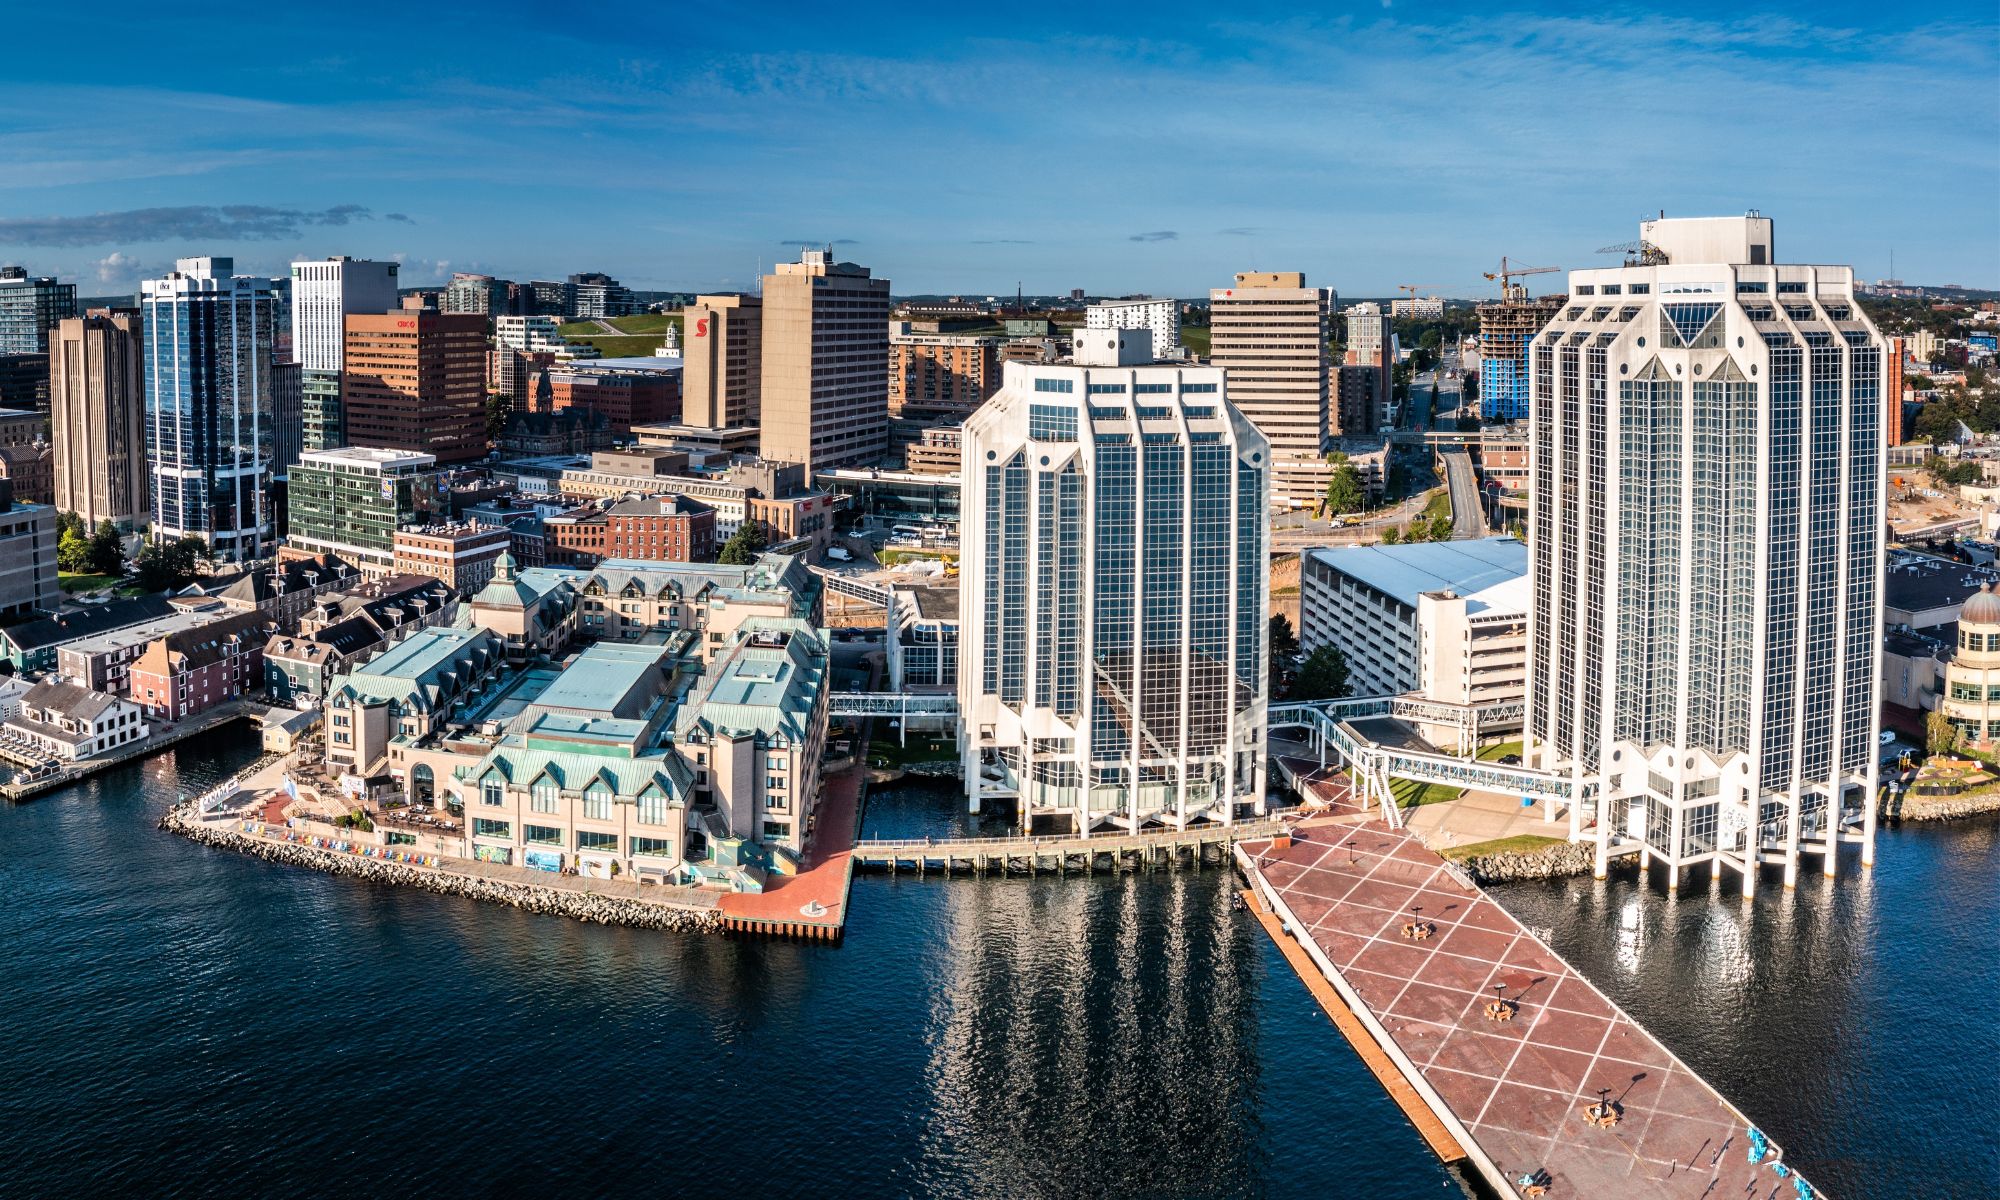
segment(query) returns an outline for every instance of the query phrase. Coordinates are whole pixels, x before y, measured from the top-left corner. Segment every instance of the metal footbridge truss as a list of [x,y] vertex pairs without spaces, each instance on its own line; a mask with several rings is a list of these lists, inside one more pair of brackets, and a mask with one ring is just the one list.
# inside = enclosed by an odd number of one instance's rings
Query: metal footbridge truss
[[878,717],[906,718],[911,716],[956,717],[959,711],[955,694],[937,694],[881,692],[835,692],[829,695],[829,711],[831,716]]
[[[1364,800],[1378,804],[1385,820],[1394,828],[1402,825],[1400,810],[1389,787],[1391,779],[1507,793],[1567,806],[1575,797],[1572,779],[1536,768],[1480,761],[1468,755],[1481,729],[1522,721],[1525,707],[1519,702],[1481,707],[1439,703],[1399,695],[1311,702],[1274,704],[1269,709],[1269,729],[1304,728],[1318,753],[1321,767],[1336,766],[1353,770]],[[1355,729],[1353,721],[1387,717],[1431,725],[1451,725],[1461,730],[1460,745],[1469,748],[1467,757],[1376,743]]]

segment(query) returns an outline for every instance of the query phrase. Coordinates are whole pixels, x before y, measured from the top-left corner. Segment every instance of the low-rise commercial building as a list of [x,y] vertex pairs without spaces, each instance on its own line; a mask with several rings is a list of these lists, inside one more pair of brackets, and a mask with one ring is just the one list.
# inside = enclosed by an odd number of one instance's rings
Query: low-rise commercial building
[[130,696],[130,668],[156,640],[209,625],[228,611],[210,599],[196,608],[176,611],[133,625],[77,638],[57,648],[55,671],[66,681],[96,691],[119,696]]
[[396,530],[393,541],[393,564],[396,574],[418,574],[437,579],[461,594],[470,595],[483,588],[492,577],[499,558],[512,545],[512,532],[505,527],[472,522],[417,526]]
[[130,694],[151,718],[176,721],[261,689],[264,681],[262,650],[277,623],[263,612],[236,613],[154,640],[130,666]]
[[56,670],[60,648],[75,641],[109,631],[130,627],[174,614],[176,607],[163,595],[148,595],[80,609],[67,609],[49,617],[9,627],[0,627],[0,659],[20,673]]
[[138,707],[126,700],[71,684],[45,681],[32,686],[20,700],[20,712],[5,722],[5,729],[65,763],[83,760],[147,737],[148,727]]
[[956,586],[925,586],[895,587],[891,615],[893,627],[886,654],[891,690],[898,692],[921,691],[954,692],[957,684],[958,647],[960,627],[959,594]]
[[696,810],[712,808],[729,836],[787,852],[795,861],[803,852],[805,833],[819,794],[830,698],[826,684],[829,654],[821,632],[804,621],[758,619],[737,630],[679,709],[674,745],[691,760]]
[[438,627],[420,631],[341,676],[327,698],[328,728],[326,760],[330,771],[368,778],[386,766],[391,742],[413,744],[439,731],[500,676],[507,660],[506,649],[494,632],[481,628]]
[[609,557],[669,562],[701,562],[713,558],[716,548],[716,509],[692,498],[669,494],[575,509],[543,521],[552,564],[589,567]]
[[608,359],[590,363],[577,362],[553,368],[541,373],[549,388],[554,412],[576,408],[602,415],[617,436],[629,436],[634,425],[657,424],[681,420],[681,372],[679,360],[655,357],[650,359]]
[[275,566],[252,569],[215,595],[223,607],[236,611],[262,611],[269,615],[282,627],[294,626],[319,597],[359,583],[362,575],[351,565],[331,553],[281,559]]
[[2000,595],[1986,584],[1964,602],[1957,623],[1956,651],[1944,671],[1944,690],[1938,706],[1966,742],[1987,745],[2000,741]]

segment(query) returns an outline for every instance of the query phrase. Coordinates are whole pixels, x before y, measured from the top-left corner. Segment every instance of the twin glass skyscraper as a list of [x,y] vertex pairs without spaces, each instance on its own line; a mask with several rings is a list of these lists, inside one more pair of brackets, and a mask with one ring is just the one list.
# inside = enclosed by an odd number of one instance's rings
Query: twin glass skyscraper
[[1530,569],[1532,591],[1528,732],[1532,762],[1571,775],[1580,800],[1569,808],[1572,836],[1596,840],[1600,860],[1629,848],[1666,863],[1674,885],[1682,867],[1707,862],[1737,870],[1749,895],[1761,864],[1779,864],[1793,883],[1802,854],[1817,853],[1831,875],[1840,841],[1859,843],[1864,863],[1873,859],[1883,529],[1883,378],[1887,345],[1856,304],[1850,267],[1776,265],[1771,220],[1751,217],[1646,221],[1637,257],[1623,268],[1572,272],[1569,302],[1533,340],[1528,357],[1532,377]]
[[987,799],[1018,797],[1023,830],[1084,833],[1227,821],[1264,809],[1269,444],[1227,399],[1222,369],[1152,363],[1150,334],[1143,330],[1078,330],[1071,364],[1006,364],[1003,388],[963,425],[960,686],[966,788],[974,809]]
[[270,279],[233,276],[233,259],[225,257],[182,258],[167,277],[142,282],[146,433],[152,489],[153,538],[161,542],[192,535],[208,542],[219,559],[242,561],[265,556],[273,533],[268,487],[276,444],[271,376],[277,303]]

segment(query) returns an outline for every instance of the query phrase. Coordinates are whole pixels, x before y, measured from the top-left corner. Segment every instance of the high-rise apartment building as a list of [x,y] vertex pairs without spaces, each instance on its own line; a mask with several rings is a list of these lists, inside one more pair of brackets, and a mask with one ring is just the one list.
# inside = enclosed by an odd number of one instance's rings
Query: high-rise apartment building
[[630,290],[608,275],[596,272],[572,274],[567,281],[568,293],[573,299],[572,315],[576,319],[610,318],[630,315],[639,311],[639,305]]
[[760,414],[762,351],[762,303],[758,297],[731,295],[702,295],[683,309],[683,424],[708,430],[756,424]]
[[106,520],[128,532],[145,521],[149,508],[141,319],[136,309],[99,310],[60,321],[51,345],[51,427],[54,450],[54,504],[59,510],[78,514],[91,529]]
[[432,455],[366,447],[351,447],[307,453],[292,470],[288,491],[288,551],[308,555],[331,553],[372,575],[388,575],[395,561],[395,533],[405,524],[422,523],[445,504],[439,493],[437,461]]
[[348,444],[436,455],[440,463],[455,464],[481,459],[487,451],[484,399],[486,318],[477,314],[443,314],[427,310],[409,309],[391,313],[347,315],[343,399]]
[[1570,776],[1580,799],[1570,806],[1571,836],[1596,840],[1600,874],[1608,852],[1633,848],[1666,864],[1671,887],[1687,865],[1709,863],[1739,871],[1746,896],[1756,887],[1759,864],[1781,864],[1787,885],[1796,879],[1801,852],[1819,853],[1832,874],[1840,841],[1861,842],[1863,863],[1873,861],[1883,540],[1882,395],[1885,343],[1854,301],[1852,269],[1844,266],[1777,265],[1769,218],[1647,220],[1642,257],[1625,267],[1571,272],[1569,303],[1531,342],[1529,753],[1532,761]]
[[331,449],[344,445],[340,374],[344,364],[345,316],[356,313],[383,313],[398,309],[398,263],[335,257],[291,263],[292,358],[302,369],[300,384],[302,430],[300,443],[303,450]]
[[1332,470],[1323,459],[1328,438],[1340,432],[1330,413],[1332,382],[1328,354],[1331,315],[1336,298],[1331,289],[1309,288],[1300,272],[1237,273],[1232,287],[1210,291],[1211,364],[1227,370],[1230,401],[1263,432],[1271,447],[1273,500],[1294,504],[1316,503],[1324,493]]
[[1482,413],[1490,419],[1521,420],[1528,418],[1531,388],[1527,364],[1527,347],[1533,338],[1563,306],[1567,298],[1561,295],[1528,298],[1520,285],[1510,285],[1516,293],[1499,302],[1478,306],[1480,367],[1479,398]]
[[76,315],[76,286],[50,277],[30,277],[21,266],[0,266],[0,355],[38,355],[48,353],[50,333],[60,321]]
[[867,267],[834,261],[829,250],[804,250],[798,263],[781,263],[763,280],[761,370],[761,454],[767,459],[804,464],[809,478],[824,468],[877,465],[888,453],[888,351],[889,280],[872,278]]
[[956,424],[977,408],[1000,387],[1000,338],[994,337],[926,333],[913,330],[911,323],[897,321],[890,324],[889,348],[890,352],[888,407],[890,417],[916,422]]
[[1373,388],[1367,415],[1358,428],[1348,427],[1349,414],[1342,412],[1343,428],[1346,433],[1370,433],[1390,421],[1390,405],[1393,394],[1393,367],[1398,357],[1397,341],[1390,317],[1374,302],[1362,302],[1350,306],[1344,312],[1346,331],[1344,364],[1369,368],[1373,374],[1366,377]]
[[489,275],[459,272],[454,274],[444,291],[441,307],[445,313],[460,314],[499,315],[509,311],[509,282]]
[[555,317],[560,321],[566,321],[574,318],[576,310],[576,288],[573,283],[550,281],[532,281],[527,286],[532,297],[533,313]]
[[233,275],[233,259],[219,256],[181,259],[165,278],[141,281],[141,304],[147,452],[149,457],[153,538],[164,542],[188,535],[205,540],[219,559],[238,561],[264,557],[273,533],[268,487],[276,448],[271,377],[276,302],[269,279]]
[[1185,356],[1179,337],[1180,303],[1172,299],[1139,298],[1103,301],[1088,306],[1085,313],[1086,328],[1094,330],[1143,329],[1151,331],[1154,354],[1161,360],[1176,360]]
[[1269,447],[1265,438],[1227,399],[1223,369],[1153,363],[1149,331],[1087,330],[1076,335],[1074,361],[1052,365],[1006,364],[1002,390],[963,424],[959,690],[967,796],[975,809],[987,795],[1018,795],[1023,829],[1092,833],[1232,820],[1264,811]]

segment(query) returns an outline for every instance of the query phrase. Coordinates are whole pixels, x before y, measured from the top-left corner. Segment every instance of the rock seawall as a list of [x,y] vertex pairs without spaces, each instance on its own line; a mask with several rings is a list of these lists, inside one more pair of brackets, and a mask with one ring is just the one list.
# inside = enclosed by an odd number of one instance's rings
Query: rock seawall
[[1904,821],[1949,821],[2000,813],[2000,790],[1986,790],[1981,792],[1956,796],[1944,795],[1932,796],[1905,794],[1891,811],[1885,811],[1882,815]]
[[184,808],[174,808],[161,819],[159,827],[204,845],[237,851],[282,864],[515,907],[530,912],[598,923],[695,932],[718,931],[721,922],[716,911],[673,908],[615,897],[478,878],[258,837],[234,829],[234,823],[203,824]]
[[1591,874],[1594,868],[1595,845],[1589,842],[1567,843],[1531,852],[1509,852],[1475,856],[1457,861],[1459,865],[1480,885],[1526,880],[1537,880]]

